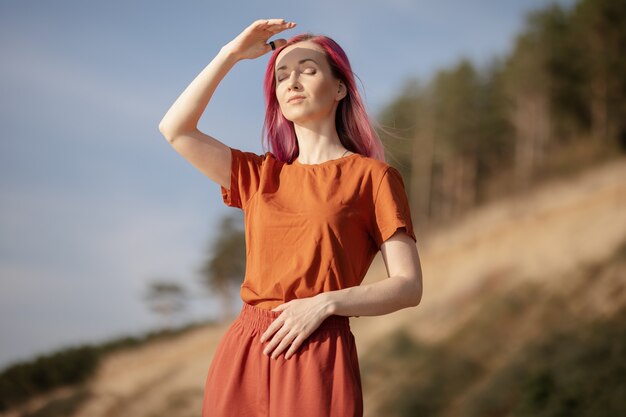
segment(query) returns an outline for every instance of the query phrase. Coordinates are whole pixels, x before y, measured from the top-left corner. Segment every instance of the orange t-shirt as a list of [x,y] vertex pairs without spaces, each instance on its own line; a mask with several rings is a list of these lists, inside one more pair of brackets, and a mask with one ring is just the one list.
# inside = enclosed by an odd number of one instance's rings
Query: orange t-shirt
[[311,297],[320,293],[360,285],[382,243],[402,227],[416,241],[407,197],[402,177],[398,170],[384,162],[357,153],[318,164],[302,164],[296,160],[289,164],[280,161],[270,152],[260,155],[230,147],[232,158],[230,190],[220,186],[224,204],[239,208],[244,212],[244,222],[246,249],[246,270],[240,293],[243,302],[263,308],[271,309],[292,299]]

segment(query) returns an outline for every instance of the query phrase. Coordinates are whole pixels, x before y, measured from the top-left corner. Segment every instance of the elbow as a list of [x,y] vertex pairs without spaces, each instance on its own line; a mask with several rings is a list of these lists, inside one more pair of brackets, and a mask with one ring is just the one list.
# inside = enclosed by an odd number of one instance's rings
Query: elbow
[[168,129],[167,127],[166,118],[162,118],[159,123],[158,126],[159,131],[162,133]]
[[167,126],[163,121],[161,121],[158,126],[159,132],[165,136],[167,135],[167,132],[171,130]]
[[418,295],[413,297],[410,302],[409,307],[418,307],[421,302],[421,293]]
[[410,303],[410,307],[416,307],[421,303],[423,291],[423,287],[420,280],[415,287],[411,290],[412,298]]
[[171,144],[178,138],[182,136],[187,134],[191,134],[192,129],[187,129],[180,126],[175,126],[169,125],[161,121],[158,127],[161,134],[165,137],[167,141]]
[[167,133],[168,129],[167,128],[163,122],[160,122],[158,126],[158,129],[161,134],[167,138]]
[[158,126],[159,131],[164,138],[170,143],[172,143],[175,137],[175,134],[174,134],[172,129],[168,128],[162,121]]
[[420,290],[418,297],[417,297],[415,302],[414,307],[416,307],[421,303],[422,297],[422,293]]

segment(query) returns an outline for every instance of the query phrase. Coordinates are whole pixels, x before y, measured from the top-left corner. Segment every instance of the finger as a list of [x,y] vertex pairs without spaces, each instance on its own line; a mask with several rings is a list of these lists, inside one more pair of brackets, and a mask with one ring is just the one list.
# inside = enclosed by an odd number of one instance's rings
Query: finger
[[267,51],[268,52],[270,52],[281,47],[287,43],[287,40],[282,38],[278,39],[273,39],[274,45],[274,49],[272,49],[272,45],[270,45],[270,41],[268,40],[266,44],[265,43]]
[[266,52],[271,52],[279,48],[278,42],[274,41],[274,47],[273,49],[270,43],[269,43],[270,41],[268,40],[265,45],[266,45]]
[[269,37],[276,35],[281,32],[289,28],[281,27],[264,27],[260,29],[264,32],[265,36],[268,36],[268,40],[269,42]]
[[259,19],[255,21],[254,21],[252,25],[249,26],[253,27],[264,27],[268,24],[268,20],[264,19]]
[[[278,38],[280,39],[275,39],[273,40],[275,47],[275,49],[277,49],[281,47],[287,43],[287,40],[283,38]],[[272,50],[271,46],[268,41],[267,45],[269,48],[269,50]]]
[[287,22],[283,23],[266,23],[259,25],[258,28],[267,32],[276,33],[289,29],[290,29],[296,26],[296,23],[292,22]]
[[273,35],[278,33],[282,31],[287,29],[287,28],[281,25],[282,26],[268,26],[261,28],[265,31],[272,34]]
[[269,337],[271,333],[271,326],[269,326],[266,330],[260,337],[260,342],[262,343],[266,341]]
[[251,24],[245,29],[248,33],[253,33],[257,32],[261,30],[266,30],[267,28],[267,21],[262,19],[260,19],[255,21]]
[[269,30],[281,31],[292,27],[296,26],[296,22],[283,22],[281,23],[277,23],[271,24],[273,23],[268,23],[266,27]]
[[271,328],[271,325],[262,335],[260,338],[260,342],[262,343],[268,340],[275,331],[275,330]]
[[264,347],[263,353],[267,355],[274,349],[274,347],[280,340],[278,333],[277,334],[272,337],[273,336],[268,336],[268,343],[265,348]]
[[276,18],[272,19],[265,19],[266,23],[270,25],[284,24],[289,23],[286,19],[282,18]]
[[276,19],[259,19],[254,22],[254,26],[265,28],[271,25],[273,25],[277,24]]
[[281,342],[272,354],[272,358],[275,359],[290,345],[297,335],[298,334],[289,334],[283,338]]
[[285,357],[285,359],[288,359],[298,350],[302,343],[306,338],[306,336],[302,334],[299,334],[294,340],[291,345],[290,349],[286,352]]
[[284,337],[289,331],[289,329],[286,329],[282,328],[285,330],[282,330],[276,333],[272,339],[268,344],[264,350],[264,354],[269,355],[282,340]]
[[267,340],[277,331],[283,326],[284,322],[279,320],[277,317],[268,327],[262,335],[261,338],[261,342],[263,342]]

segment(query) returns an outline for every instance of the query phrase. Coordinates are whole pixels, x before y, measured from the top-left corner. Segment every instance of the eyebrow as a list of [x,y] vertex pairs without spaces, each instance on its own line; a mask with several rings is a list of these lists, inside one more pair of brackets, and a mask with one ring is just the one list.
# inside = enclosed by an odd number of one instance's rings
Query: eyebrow
[[[312,61],[318,65],[320,64],[318,62],[311,58],[306,58],[299,61],[298,60],[298,65],[299,65],[307,61]],[[279,71],[286,68],[288,66],[284,65],[276,69],[276,71]]]

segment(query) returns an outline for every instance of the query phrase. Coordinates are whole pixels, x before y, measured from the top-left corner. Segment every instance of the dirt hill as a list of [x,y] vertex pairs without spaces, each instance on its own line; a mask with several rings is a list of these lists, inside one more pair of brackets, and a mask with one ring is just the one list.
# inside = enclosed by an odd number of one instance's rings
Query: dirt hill
[[[351,318],[351,327],[355,335],[364,378],[366,416],[382,415],[378,409],[395,385],[372,368],[372,361],[387,361],[386,342],[400,331],[424,346],[435,346],[452,339],[458,343],[479,343],[482,333],[470,332],[485,305],[504,294],[517,295],[529,285],[543,293],[567,295],[569,291],[575,292],[578,310],[589,317],[609,317],[626,303],[624,279],[614,275],[624,272],[603,272],[589,291],[581,291],[581,271],[588,271],[590,266],[604,263],[626,239],[626,158],[620,158],[567,179],[553,181],[523,195],[496,202],[469,214],[464,218],[431,235],[418,236],[418,245],[424,273],[424,292],[421,304],[416,308],[402,310],[386,316]],[[89,386],[90,397],[74,416],[81,417],[113,416],[118,417],[199,416],[206,373],[218,341],[231,323],[214,327],[208,326],[191,331],[172,340],[159,341],[107,357]],[[490,359],[481,372],[484,380],[460,391],[457,405],[490,382],[489,376],[506,363],[521,344],[542,331],[536,320],[544,320],[545,308],[531,320],[518,320],[504,312],[502,325],[516,332],[503,332],[507,346],[492,345],[485,349]],[[372,265],[364,284],[387,277],[380,255]],[[33,411],[50,399],[72,395],[75,391],[67,389],[30,403],[27,408]],[[453,403],[447,415],[455,415]],[[4,415],[19,416],[18,411]]]

